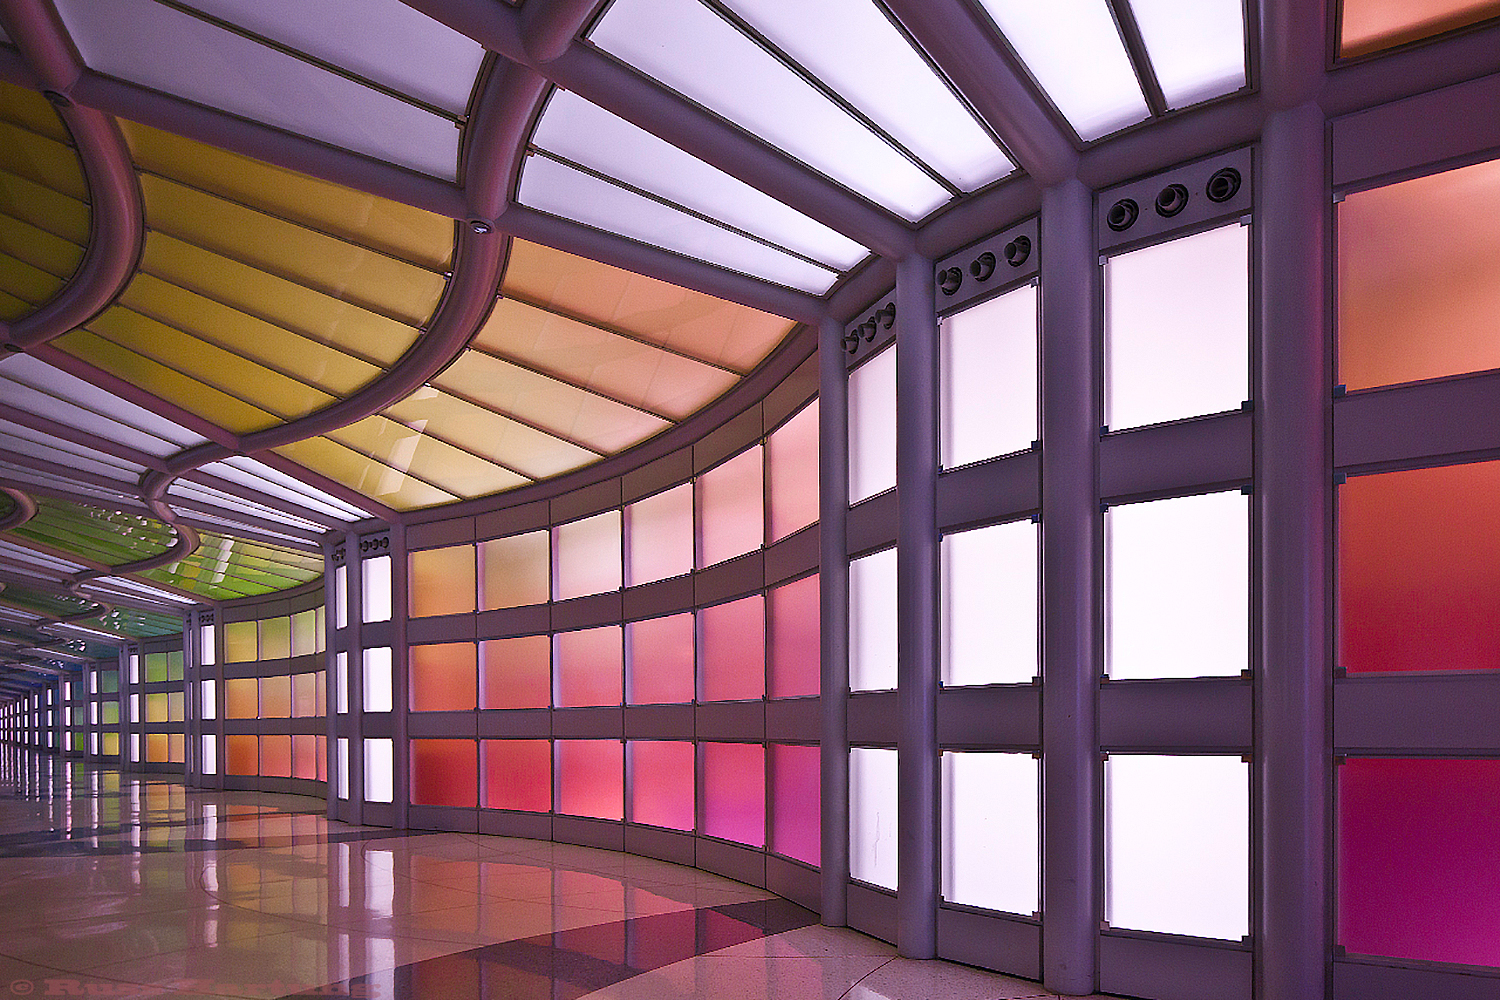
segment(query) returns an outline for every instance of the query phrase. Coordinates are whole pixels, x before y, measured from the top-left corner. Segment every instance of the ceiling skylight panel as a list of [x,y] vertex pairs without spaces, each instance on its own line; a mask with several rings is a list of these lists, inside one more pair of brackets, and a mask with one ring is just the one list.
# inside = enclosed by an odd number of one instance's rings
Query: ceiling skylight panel
[[0,433],[0,448],[72,470],[102,476],[125,483],[138,478],[144,471],[144,467],[130,465],[95,452],[84,453],[81,449],[7,423],[6,430]]
[[70,574],[87,570],[87,566],[33,550],[6,540],[0,540],[0,558],[28,566],[60,573]]
[[289,487],[279,479],[272,479],[245,471],[227,460],[203,466],[199,471],[298,505],[312,512],[350,522],[362,519],[367,515],[362,512],[352,512],[349,505],[340,502],[336,505],[328,502],[326,493],[320,496]]
[[[151,0],[62,0],[57,5],[70,36],[89,68],[275,127],[446,179],[456,179],[459,132],[453,121]],[[164,39],[171,39],[171,58],[163,58]]]
[[1246,47],[1244,14],[1241,0],[1195,0],[1190,4],[1174,0],[1130,0],[1130,5],[1168,108],[1180,108],[1241,89],[1246,83]]
[[[367,512],[331,494],[304,483],[292,476],[250,457],[237,456],[204,467],[205,471],[220,475],[227,479],[270,491],[269,486],[274,483],[298,494],[312,505],[320,504],[330,513],[350,521],[357,521],[369,516]],[[240,480],[231,474],[231,470],[239,470]]]
[[289,526],[319,532],[325,530],[322,525],[273,508],[204,486],[184,480],[177,480],[168,490],[169,496],[205,503],[226,511],[270,521]]
[[961,189],[969,192],[1010,172],[1014,165],[960,100],[872,0],[822,0],[792,4],[781,0],[727,0],[727,4],[769,39],[915,155]]
[[0,378],[29,388],[47,399],[29,396],[20,404],[10,388],[6,390],[8,401],[63,424],[90,431],[161,457],[182,449],[205,443],[206,439],[142,407],[124,400],[101,388],[25,354],[16,354],[9,357],[0,369]]
[[325,437],[319,436],[279,447],[275,451],[290,460],[390,507],[401,510],[450,502],[459,498],[432,485],[422,482],[378,461]]
[[948,191],[919,167],[767,51],[696,0],[616,0],[587,37],[614,56],[817,169],[869,199],[909,219],[918,219],[950,200]]
[[1150,113],[1123,43],[1105,0],[1056,0],[1042,5],[1025,0],[981,0],[982,4],[1047,95],[1084,141],[1093,140],[1148,117]]
[[855,242],[655,136],[567,91],[558,89],[553,92],[530,141],[538,147],[797,252],[839,270],[848,270],[865,257],[868,251]]
[[126,577],[113,576],[99,578],[90,582],[90,586],[99,586],[99,590],[106,587],[178,605],[193,605],[195,601],[178,594],[144,584]]
[[838,278],[838,273],[611,183],[542,155],[531,155],[523,168],[518,198],[521,203],[549,213],[777,283],[816,294],[824,292]]
[[586,465],[600,457],[597,453],[460,397],[436,389],[424,387],[385,411],[392,419],[408,424],[423,422],[453,443],[534,479],[546,478]]

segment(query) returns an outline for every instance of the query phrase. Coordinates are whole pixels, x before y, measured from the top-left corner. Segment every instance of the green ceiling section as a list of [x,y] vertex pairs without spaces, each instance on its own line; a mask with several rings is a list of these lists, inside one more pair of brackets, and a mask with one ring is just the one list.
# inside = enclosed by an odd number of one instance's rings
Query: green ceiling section
[[242,540],[202,531],[200,546],[196,552],[175,563],[135,574],[141,578],[180,589],[209,600],[227,600],[270,593],[316,580],[323,574],[322,556],[269,544]]
[[119,607],[102,618],[98,624],[102,629],[132,638],[148,638],[179,634],[182,630],[182,621],[175,616],[130,608]]
[[24,524],[12,530],[9,534],[111,566],[122,565],[161,554],[169,549],[176,539],[174,530],[165,523],[145,515],[115,511],[45,497],[37,498],[37,514]]
[[0,592],[0,603],[6,603],[41,615],[63,617],[80,613],[98,607],[93,601],[71,596],[57,595],[18,585],[8,584]]

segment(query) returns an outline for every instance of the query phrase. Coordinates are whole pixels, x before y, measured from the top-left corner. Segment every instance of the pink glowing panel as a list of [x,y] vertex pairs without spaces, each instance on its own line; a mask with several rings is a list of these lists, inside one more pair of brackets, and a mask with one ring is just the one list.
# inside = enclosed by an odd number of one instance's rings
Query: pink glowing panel
[[312,717],[322,714],[318,708],[318,687],[322,677],[321,673],[308,672],[292,676],[293,698],[293,716],[298,717]]
[[294,735],[292,739],[292,776],[300,779],[319,780],[319,754],[317,742],[318,738],[312,735]]
[[691,702],[694,696],[694,619],[691,612],[629,623],[625,627],[628,650],[627,688],[630,704],[684,703]]
[[761,744],[705,742],[701,744],[703,753],[704,789],[703,834],[758,847],[765,844],[765,749]]
[[1500,15],[1500,0],[1343,0],[1341,14],[1340,56],[1357,56],[1431,37]]
[[550,552],[548,531],[542,530],[482,542],[478,547],[479,571],[481,584],[480,609],[485,610],[533,605],[547,602],[550,597]]
[[410,709],[414,712],[455,711],[473,711],[477,704],[477,659],[476,644],[469,642],[410,646],[409,651],[409,687]]
[[260,717],[266,719],[283,719],[291,717],[292,688],[290,676],[260,678]]
[[853,504],[891,488],[896,484],[895,443],[896,349],[894,343],[863,362],[848,375],[848,452],[849,502]]
[[472,740],[418,739],[409,742],[411,783],[410,800],[412,804],[470,808],[476,807],[478,798],[478,767],[476,742]]
[[[259,767],[257,737],[252,735],[229,735],[225,739],[224,773],[229,775],[252,776],[257,774]],[[148,761],[164,760],[167,747],[164,734],[149,734],[148,739]],[[159,758],[149,755],[156,751],[158,739],[163,756]]]
[[771,849],[776,853],[817,866],[821,858],[821,754],[818,746],[772,744],[771,749],[771,796],[772,800]]
[[555,743],[556,776],[558,792],[557,811],[565,814],[615,820],[623,819],[623,744],[613,740],[560,740]]
[[1352,672],[1500,669],[1500,507],[1493,502],[1500,487],[1500,461],[1354,477],[1339,488],[1339,664]]
[[768,679],[770,698],[818,696],[820,690],[820,615],[819,576],[815,574],[769,591],[770,641]]
[[758,444],[699,476],[697,483],[697,502],[700,538],[699,566],[709,566],[760,547],[764,540],[764,471],[762,449]]
[[819,498],[818,403],[816,398],[767,438],[768,491],[769,495],[769,541],[776,541],[816,521],[819,515]]
[[630,769],[630,821],[637,823],[691,831],[695,824],[695,761],[694,744],[690,742],[632,741],[627,744],[627,757]]
[[412,552],[408,556],[409,613],[412,618],[473,612],[476,608],[475,549],[471,544]]
[[621,513],[616,510],[560,525],[556,529],[557,565],[556,598],[561,600],[618,590],[622,584]]
[[1500,865],[1496,861],[1496,844],[1500,842],[1500,760],[1351,759],[1338,768],[1338,943],[1353,953],[1500,967]]
[[316,754],[317,780],[326,782],[328,778],[327,736],[316,736]]
[[551,640],[546,634],[484,641],[480,643],[480,709],[547,708],[551,702]]
[[[231,678],[224,681],[225,717],[229,719],[253,719],[258,717],[258,683],[256,678]],[[148,695],[148,721],[165,721],[165,715],[159,720],[152,718],[152,710],[158,695]]]
[[612,625],[595,628],[558,633],[555,638],[557,663],[555,704],[560,707],[621,705],[623,698],[623,640],[621,626]]
[[292,777],[292,737],[288,735],[268,735],[260,737],[260,775],[272,777]]
[[540,812],[550,811],[552,803],[551,746],[548,740],[487,740],[480,743],[483,766],[483,804],[485,808]]
[[765,658],[764,599],[760,594],[703,609],[699,613],[700,641],[700,701],[744,700],[761,698],[765,691]]
[[625,508],[628,555],[626,583],[633,586],[689,573],[694,567],[693,487],[691,483],[684,484],[635,502]]

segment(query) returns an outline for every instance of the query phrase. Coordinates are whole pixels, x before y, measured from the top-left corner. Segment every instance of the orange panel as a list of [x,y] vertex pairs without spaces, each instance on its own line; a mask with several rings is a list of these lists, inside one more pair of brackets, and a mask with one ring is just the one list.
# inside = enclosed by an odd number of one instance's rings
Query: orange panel
[[418,551],[409,553],[409,613],[411,617],[423,617],[474,612],[476,607],[475,548],[471,544]]
[[260,772],[261,776],[284,777],[292,777],[292,737],[288,735],[268,735],[260,737]]
[[455,711],[473,711],[477,704],[477,651],[474,642],[409,646],[410,707],[412,712]]
[[551,640],[545,635],[486,640],[480,644],[482,683],[480,709],[547,708],[551,702]]
[[1500,15],[1500,0],[1344,0],[1342,7],[1340,53],[1344,57],[1357,56],[1433,36]]
[[225,737],[225,750],[224,773],[231,775],[252,776],[258,774],[259,764],[257,737],[250,735],[230,735]]
[[290,676],[262,677],[259,683],[260,719],[283,719],[291,717],[292,701],[292,684]]
[[224,681],[225,717],[229,719],[253,719],[259,717],[258,691],[258,682],[256,678],[231,678]]

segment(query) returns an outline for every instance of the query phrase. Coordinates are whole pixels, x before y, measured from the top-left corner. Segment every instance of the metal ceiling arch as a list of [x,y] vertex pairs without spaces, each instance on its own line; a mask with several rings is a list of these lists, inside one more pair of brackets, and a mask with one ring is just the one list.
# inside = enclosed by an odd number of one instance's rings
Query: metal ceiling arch
[[14,505],[12,510],[0,519],[0,532],[4,532],[24,524],[36,515],[37,509],[35,502],[27,493],[15,488],[0,485],[0,492],[9,497]]

